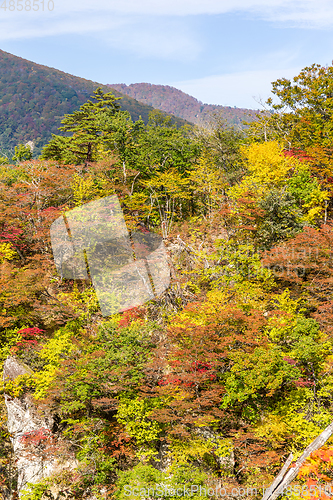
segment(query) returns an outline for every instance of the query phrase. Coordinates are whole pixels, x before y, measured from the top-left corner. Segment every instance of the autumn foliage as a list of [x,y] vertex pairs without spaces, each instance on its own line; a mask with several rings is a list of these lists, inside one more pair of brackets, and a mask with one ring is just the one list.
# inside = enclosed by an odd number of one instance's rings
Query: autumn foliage
[[[113,96],[98,89],[90,101],[63,120],[68,137],[53,136],[40,158],[0,168],[0,330],[2,362],[10,354],[30,366],[33,371],[16,382],[7,383],[3,391],[10,397],[31,397],[40,409],[49,408],[54,416],[53,430],[39,429],[21,437],[28,450],[38,449],[41,455],[75,459],[75,467],[32,487],[29,495],[50,493],[54,485],[70,498],[100,497],[125,499],[123,483],[144,486],[158,480],[166,484],[187,484],[193,476],[200,484],[257,487],[268,486],[291,451],[297,456],[332,421],[333,268],[331,250],[333,243],[331,161],[329,144],[308,143],[303,119],[309,110],[259,120],[244,135],[228,129],[218,118],[211,132],[176,127],[166,116],[154,111],[147,125],[122,111]],[[67,279],[58,275],[53,259],[49,226],[68,210],[113,194],[118,196],[129,231],[155,232],[164,238],[170,266],[171,284],[163,294],[145,304],[107,318],[102,316],[91,279]],[[316,451],[302,468],[298,480],[305,484],[324,484],[331,480],[332,453],[329,447]],[[7,472],[2,484],[8,486],[14,458],[8,458],[9,437],[4,432],[0,457]],[[279,135],[281,122],[292,127],[290,148]],[[263,124],[272,135],[262,136]],[[295,97],[278,91],[283,99]],[[277,92],[283,81],[274,86]]]

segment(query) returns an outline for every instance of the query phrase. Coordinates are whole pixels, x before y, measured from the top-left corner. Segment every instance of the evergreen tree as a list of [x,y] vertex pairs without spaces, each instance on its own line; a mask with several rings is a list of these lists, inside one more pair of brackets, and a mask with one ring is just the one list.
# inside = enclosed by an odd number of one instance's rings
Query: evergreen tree
[[57,159],[64,162],[71,160],[77,163],[88,163],[96,160],[98,156],[98,149],[103,148],[110,123],[110,118],[115,116],[120,111],[120,106],[117,101],[121,98],[117,98],[111,93],[104,93],[100,87],[94,91],[94,97],[95,102],[89,100],[73,113],[65,116],[61,123],[63,124],[58,130],[73,134],[69,138],[53,135],[50,143],[43,148],[42,159]]

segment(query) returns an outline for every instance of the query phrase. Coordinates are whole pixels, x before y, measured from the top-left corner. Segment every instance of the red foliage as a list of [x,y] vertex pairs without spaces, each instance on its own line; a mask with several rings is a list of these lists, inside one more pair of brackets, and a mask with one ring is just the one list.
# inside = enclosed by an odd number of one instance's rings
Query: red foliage
[[32,328],[27,328],[19,330],[17,333],[21,335],[21,340],[16,343],[11,349],[11,353],[14,354],[21,350],[27,350],[35,348],[39,345],[38,341],[41,337],[45,331],[35,327]]
[[263,264],[273,270],[277,279],[282,285],[294,290],[297,295],[306,292],[312,311],[311,316],[318,321],[321,327],[325,329],[327,333],[333,335],[333,261],[332,257],[333,239],[333,229],[332,220],[318,228],[306,227],[302,233],[265,253],[262,260]]
[[20,439],[22,443],[26,446],[28,445],[37,446],[41,445],[41,444],[46,442],[50,437],[50,431],[43,427],[40,429],[24,433]]
[[126,327],[130,325],[132,321],[138,320],[142,320],[143,319],[146,312],[146,308],[138,306],[140,307],[135,307],[123,312],[123,314],[118,324],[121,327]]
[[297,362],[291,358],[287,357],[285,357],[282,359],[288,363],[288,364],[295,365],[297,364]]
[[332,495],[331,484],[332,478],[333,450],[329,448],[315,450],[301,467],[298,474],[298,478],[306,480],[307,490],[304,496],[307,500],[314,500],[319,498],[323,500],[329,500]]
[[11,243],[16,250],[17,248],[21,251],[25,251],[27,249],[27,245],[24,241],[24,231],[18,227],[15,227],[11,225],[4,224],[0,233],[0,242],[5,243]]
[[[167,376],[158,382],[158,386],[162,386],[170,384],[178,386],[182,385],[186,387],[190,387],[194,386],[194,382],[188,381],[190,382],[185,382],[179,378],[169,375],[171,376]],[[211,363],[199,362],[200,361],[195,361],[191,364],[189,372],[196,373],[200,374],[208,372],[207,371],[212,369]],[[215,380],[217,376],[213,373],[209,373],[208,376],[209,380]],[[177,363],[174,362],[173,365],[181,363]]]
[[302,378],[300,378],[294,382],[296,386],[300,387],[304,387],[313,386],[314,384],[314,382],[312,381],[306,380]]
[[[208,324],[198,325],[189,320],[182,319],[182,325],[171,325],[167,331],[167,346],[157,350],[154,362],[159,374],[158,386],[154,390],[157,395],[168,400],[167,407],[155,410],[153,415],[155,419],[161,422],[172,424],[173,428],[171,433],[185,438],[190,435],[192,425],[196,426],[199,420],[204,426],[225,417],[227,410],[221,409],[221,402],[226,391],[221,375],[231,368],[233,362],[229,355],[237,349],[242,357],[251,352],[261,343],[258,334],[266,320],[261,311],[253,311],[248,314],[231,305],[216,309],[216,314],[211,316]],[[202,304],[196,302],[187,305],[185,310],[199,314]]]
[[301,149],[291,148],[293,149],[283,151],[284,156],[288,158],[292,157],[296,158],[300,161],[308,161],[312,159],[312,157],[307,154],[307,152]]

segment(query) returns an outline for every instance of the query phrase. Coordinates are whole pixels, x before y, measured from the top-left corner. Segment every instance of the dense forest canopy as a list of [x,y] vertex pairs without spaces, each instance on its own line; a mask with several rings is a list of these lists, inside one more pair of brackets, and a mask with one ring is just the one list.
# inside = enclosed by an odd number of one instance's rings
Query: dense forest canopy
[[[144,498],[162,496],[143,492],[162,484],[171,491],[182,484],[185,498],[211,496],[209,492],[186,494],[192,484],[208,488],[256,488],[251,497],[261,499],[263,485],[268,487],[292,451],[295,459],[332,422],[333,340],[332,186],[331,107],[332,67],[310,66],[291,81],[283,79],[273,83],[273,92],[281,102],[268,101],[272,113],[261,113],[245,132],[231,128],[217,115],[209,130],[184,126],[180,128],[158,110],[151,113],[147,123],[130,115],[113,94],[98,88],[79,110],[65,114],[60,131],[67,132],[66,138],[54,132],[38,159],[32,160],[29,147],[17,143],[14,163],[0,166],[0,331],[2,364],[10,355],[31,369],[26,374],[5,383],[1,392],[18,399],[29,395],[40,409],[51,408],[57,424],[51,433],[24,435],[26,447],[41,457],[75,458],[76,464],[27,487],[24,499],[51,498],[55,487],[68,498],[137,498],[132,488],[138,488]],[[108,318],[102,316],[91,279],[63,279],[57,272],[52,253],[50,225],[63,214],[87,203],[116,194],[129,230],[160,234],[168,251],[171,283],[165,292],[153,300]],[[333,446],[330,440],[303,463],[293,484],[305,486],[302,498],[329,498],[317,489],[333,480]],[[1,408],[1,488],[14,499],[16,471],[6,428],[6,408],[3,400]]]
[[[57,132],[64,114],[73,112],[86,102],[99,84],[95,82],[74,76],[55,69],[40,65],[0,50],[0,154],[10,156],[16,145],[30,141],[34,142],[34,157],[39,155],[43,146],[48,142],[52,134]],[[141,117],[147,124],[149,113],[154,109],[150,106],[140,103],[134,99],[114,90],[115,95],[122,98],[122,109],[129,111],[134,121]],[[180,125],[185,124],[184,120],[173,118],[174,122]],[[105,92],[111,90],[106,86],[102,86]]]
[[114,89],[139,101],[189,121],[190,122],[198,125],[202,125],[208,121],[213,113],[217,113],[225,119],[229,125],[244,127],[244,119],[250,120],[255,118],[257,111],[249,109],[245,109],[227,106],[205,104],[200,101],[176,88],[166,85],[159,85],[147,83],[136,83],[131,85],[119,84],[109,84],[110,88]]

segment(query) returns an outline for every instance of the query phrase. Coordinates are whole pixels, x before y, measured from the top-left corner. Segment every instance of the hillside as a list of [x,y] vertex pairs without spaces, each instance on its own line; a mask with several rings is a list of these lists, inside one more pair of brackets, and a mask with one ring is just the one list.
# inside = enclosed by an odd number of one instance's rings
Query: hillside
[[[203,134],[188,134],[158,116],[147,125],[135,123],[122,111],[113,112],[114,98],[96,91],[96,103],[85,103],[63,121],[68,137],[54,137],[42,158],[0,167],[0,500],[24,500],[244,500],[332,500],[333,466],[333,185],[332,172],[333,68],[316,65],[302,70],[291,82],[285,79],[273,83],[282,108],[261,118],[243,134],[220,123]],[[325,109],[326,115],[320,119],[317,109]]]
[[217,105],[205,104],[193,97],[173,87],[164,85],[156,85],[148,83],[136,83],[131,85],[119,84],[109,84],[110,87],[145,104],[161,110],[179,117],[196,124],[201,124],[207,121],[212,113],[218,113],[227,120],[229,124],[242,126],[242,120],[246,120],[250,121],[255,118],[256,111],[254,110],[230,107]]
[[[71,113],[85,103],[96,88],[101,85],[104,91],[110,91],[108,87],[95,82],[74,76],[56,69],[40,65],[0,50],[0,152],[5,152],[14,148],[17,144],[26,142],[30,140],[34,141],[37,153],[51,137],[51,133],[58,133],[58,128],[63,115]],[[115,95],[122,98],[121,103],[122,109],[130,112],[134,121],[140,117],[147,123],[149,112],[153,109],[150,105],[143,104],[130,97],[125,96],[115,89]],[[183,124],[183,120],[176,120],[178,124]]]

